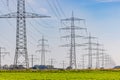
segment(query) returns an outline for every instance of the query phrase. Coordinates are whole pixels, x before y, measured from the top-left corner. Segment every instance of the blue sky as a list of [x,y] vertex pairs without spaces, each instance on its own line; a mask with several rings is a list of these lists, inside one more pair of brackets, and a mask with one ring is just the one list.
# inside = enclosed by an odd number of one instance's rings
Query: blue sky
[[[47,54],[47,61],[50,57],[55,58],[56,62],[57,61],[56,65],[57,65],[63,60],[69,61],[68,60],[67,49],[63,49],[58,46],[62,44],[66,42],[65,41],[61,41],[60,38],[61,34],[60,36],[59,28],[61,27],[60,24],[60,20],[61,18],[70,17],[73,10],[75,15],[75,16],[84,19],[86,19],[86,22],[88,30],[94,36],[98,37],[100,43],[104,44],[105,48],[107,49],[106,53],[110,54],[116,62],[118,64],[120,64],[120,57],[119,59],[120,53],[119,47],[120,45],[120,35],[119,37],[120,31],[120,22],[119,24],[120,18],[120,9],[119,11],[120,5],[120,0],[58,0],[66,16],[65,17],[62,13],[60,17],[58,14],[57,14],[59,18],[60,19],[56,18],[55,14],[48,4],[47,0],[26,0],[26,6],[27,12],[33,12],[41,14],[49,15],[52,17],[49,19],[28,19],[27,24],[28,44],[28,50],[29,54],[34,54],[38,55],[35,52],[37,43],[37,39],[38,41],[41,37],[43,33],[49,41],[51,51],[52,52]],[[5,64],[9,61],[10,64],[13,63],[13,60],[15,48],[15,37],[16,23],[16,19],[0,19],[0,23],[1,27],[0,32],[0,45],[7,48],[7,50],[11,52],[11,58],[7,58],[4,62],[3,64]],[[9,1],[9,6],[7,6],[6,1],[7,0],[0,0],[0,12],[2,12],[4,14],[12,12],[16,12],[16,0],[13,0],[13,2],[10,2],[10,0]],[[52,5],[56,5],[59,10],[60,10],[58,6],[55,4],[57,4],[55,0],[49,0],[49,1],[53,8],[56,13],[56,8]],[[32,23],[32,25],[29,24]]]

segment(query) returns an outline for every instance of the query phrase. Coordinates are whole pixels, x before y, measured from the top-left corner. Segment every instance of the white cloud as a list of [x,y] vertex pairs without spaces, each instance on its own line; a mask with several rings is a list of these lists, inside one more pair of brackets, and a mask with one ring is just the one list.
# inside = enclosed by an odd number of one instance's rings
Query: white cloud
[[102,2],[120,2],[120,0],[97,0],[95,1]]

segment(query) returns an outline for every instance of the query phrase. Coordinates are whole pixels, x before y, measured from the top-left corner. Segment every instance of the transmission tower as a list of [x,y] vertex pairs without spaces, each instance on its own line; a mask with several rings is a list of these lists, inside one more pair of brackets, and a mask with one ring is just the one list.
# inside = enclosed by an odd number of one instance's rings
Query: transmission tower
[[63,69],[65,69],[66,63],[65,61],[61,61],[63,62],[59,64],[62,64]]
[[0,15],[0,18],[16,18],[17,20],[17,24],[16,39],[16,47],[14,60],[14,64],[17,68],[18,65],[22,65],[27,68],[29,68],[28,51],[27,53],[27,42],[26,27],[26,18],[46,18],[50,16],[45,16],[33,13],[30,13],[26,12],[25,5],[25,0],[17,0],[17,12],[15,12],[3,15]]
[[96,57],[96,69],[99,69],[100,67],[100,55],[102,54],[99,52],[103,50],[101,49],[100,48],[101,44],[99,44],[98,40],[96,44],[96,49],[93,50],[96,50],[96,55],[95,53]]
[[105,68],[108,68],[109,60],[109,55],[106,54],[105,57]]
[[54,63],[56,62],[55,59],[51,58],[49,59],[50,69],[53,69],[54,67]]
[[82,55],[82,69],[85,69],[85,55]]
[[105,67],[109,69],[114,67],[112,66],[115,66],[115,62],[113,60],[110,55],[106,54],[105,57]]
[[2,56],[6,54],[9,54],[9,52],[1,51],[6,49],[4,47],[0,47],[0,69],[2,69],[2,64],[1,66],[2,60]]
[[105,49],[101,49],[101,54],[100,52],[101,56],[101,69],[104,69],[105,59],[105,52],[104,54]]
[[75,22],[79,21],[77,22],[81,21],[85,21],[85,19],[81,19],[74,17],[73,11],[72,13],[72,17],[71,18],[63,19],[61,21],[62,23],[66,22],[70,22],[71,26],[67,26],[63,28],[59,28],[62,30],[66,30],[70,31],[70,35],[64,36],[61,37],[64,38],[70,38],[70,44],[63,45],[62,47],[70,47],[70,58],[69,67],[71,68],[75,67],[75,69],[77,69],[76,60],[76,47],[79,46],[84,46],[80,44],[76,44],[76,38],[81,37],[83,36],[76,35],[76,30],[86,30],[86,28],[82,28],[77,26],[75,26]]
[[38,46],[42,47],[41,48],[40,50],[37,50],[37,52],[41,53],[41,65],[45,65],[46,60],[45,62],[45,56],[47,52],[48,52],[50,51],[46,50],[46,47],[50,46],[45,43],[49,40],[46,40],[43,35],[42,37],[43,38],[39,40],[40,44]]
[[32,55],[34,54],[30,55],[30,58],[29,58],[31,61],[31,67],[35,66],[34,65],[35,60],[39,59],[34,57],[36,57],[36,55]]
[[90,33],[88,37],[84,37],[84,39],[88,39],[88,43],[84,43],[88,45],[88,46],[89,47],[84,50],[88,50],[88,69],[91,69],[92,67],[92,58],[93,52],[91,52],[95,49],[92,47],[96,44],[91,41],[94,39],[96,39],[96,37],[92,37]]
[[55,61],[55,59],[51,58],[50,60],[50,64],[52,67]]

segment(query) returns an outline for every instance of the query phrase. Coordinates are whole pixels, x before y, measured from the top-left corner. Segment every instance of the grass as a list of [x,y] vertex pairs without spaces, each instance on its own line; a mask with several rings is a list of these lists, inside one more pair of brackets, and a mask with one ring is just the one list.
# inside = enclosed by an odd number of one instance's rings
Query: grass
[[59,71],[55,70],[51,71],[33,71],[29,70],[31,71],[0,71],[0,80],[120,80],[120,71],[118,70],[90,70],[92,71],[88,70],[81,70],[73,71],[75,70],[69,71]]

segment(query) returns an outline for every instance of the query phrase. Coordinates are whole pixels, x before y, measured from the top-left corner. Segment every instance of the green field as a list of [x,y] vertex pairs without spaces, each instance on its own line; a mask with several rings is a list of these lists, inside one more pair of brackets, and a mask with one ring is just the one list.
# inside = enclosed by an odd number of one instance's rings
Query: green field
[[82,71],[78,70],[80,71],[0,71],[0,80],[120,80],[120,71],[118,70],[91,70],[93,71],[87,70],[80,70]]

